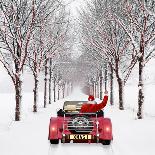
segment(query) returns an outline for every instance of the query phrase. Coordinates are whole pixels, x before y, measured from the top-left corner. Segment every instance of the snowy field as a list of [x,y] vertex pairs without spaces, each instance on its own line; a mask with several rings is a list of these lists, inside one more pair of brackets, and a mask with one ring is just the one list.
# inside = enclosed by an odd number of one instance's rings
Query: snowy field
[[[39,107],[39,111],[37,114],[33,114],[31,105],[33,100],[31,93],[25,93],[23,99],[23,104],[22,109],[23,113],[21,122],[14,122],[14,111],[13,94],[1,94],[0,97],[1,104],[0,105],[0,155],[61,155],[59,154],[68,155],[88,155],[100,154],[109,155],[155,155],[155,146],[154,148],[155,140],[155,133],[154,135],[155,127],[155,117],[148,116],[141,120],[135,120],[135,112],[130,109],[122,111],[117,110],[117,100],[116,105],[112,107],[108,105],[105,109],[105,116],[112,118],[113,127],[113,131],[114,139],[111,146],[104,146],[100,144],[61,144],[61,143],[57,146],[51,146],[48,141],[48,126],[50,117],[56,115],[56,109],[61,108],[63,104],[64,100],[59,101],[50,105],[46,109],[42,108],[43,101],[41,100],[44,94],[40,93]],[[80,89],[76,88],[73,94],[66,98],[65,100],[86,100],[88,96],[86,96],[80,92]],[[136,98],[128,96],[129,101],[136,101]],[[130,87],[127,89],[131,89]]]

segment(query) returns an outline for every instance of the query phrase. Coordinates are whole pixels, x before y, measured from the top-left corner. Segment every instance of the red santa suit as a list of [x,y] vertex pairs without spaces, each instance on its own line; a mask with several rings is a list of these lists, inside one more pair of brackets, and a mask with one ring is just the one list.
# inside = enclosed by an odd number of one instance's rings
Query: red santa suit
[[108,96],[106,95],[105,95],[102,102],[99,104],[90,104],[89,102],[85,104],[83,104],[80,110],[80,113],[94,113],[101,110],[102,109],[106,106],[108,100]]

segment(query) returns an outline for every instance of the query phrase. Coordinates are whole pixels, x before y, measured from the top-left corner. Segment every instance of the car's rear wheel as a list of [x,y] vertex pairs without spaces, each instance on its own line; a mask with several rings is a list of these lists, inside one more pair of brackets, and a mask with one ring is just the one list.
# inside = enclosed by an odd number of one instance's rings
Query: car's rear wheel
[[64,117],[64,111],[61,109],[57,112],[57,116]]
[[59,144],[59,139],[54,139],[50,140],[50,143],[53,144]]
[[97,117],[104,117],[104,113],[103,110],[101,110],[97,112]]
[[68,139],[61,139],[61,143],[70,143],[70,140]]
[[111,141],[112,140],[103,140],[102,143],[104,145],[110,145]]

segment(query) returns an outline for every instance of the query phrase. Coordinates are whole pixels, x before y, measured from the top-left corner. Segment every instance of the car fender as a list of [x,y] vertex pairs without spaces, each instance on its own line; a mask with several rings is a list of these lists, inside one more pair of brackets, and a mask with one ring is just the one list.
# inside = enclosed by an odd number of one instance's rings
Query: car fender
[[99,130],[100,138],[103,139],[108,140],[112,140],[113,139],[112,130],[112,124],[110,119],[108,118],[103,118],[98,122],[100,122],[99,125]]
[[58,139],[58,118],[54,117],[51,117],[49,127],[49,134],[48,138],[49,140],[52,139]]

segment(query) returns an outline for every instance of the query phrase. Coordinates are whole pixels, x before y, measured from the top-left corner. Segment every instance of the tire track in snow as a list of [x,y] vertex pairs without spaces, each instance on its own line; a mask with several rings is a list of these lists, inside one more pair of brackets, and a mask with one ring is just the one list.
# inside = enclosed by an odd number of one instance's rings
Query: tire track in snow
[[87,155],[89,152],[89,155],[101,154],[108,155],[119,155],[120,153],[120,151],[118,147],[117,149],[117,145],[113,144],[113,143],[112,141],[111,145],[108,146],[100,144],[93,144],[77,143],[63,144],[61,143],[57,145],[53,145],[49,144],[49,146],[48,155],[57,155],[61,154],[66,155],[80,155],[78,154],[83,155]]

